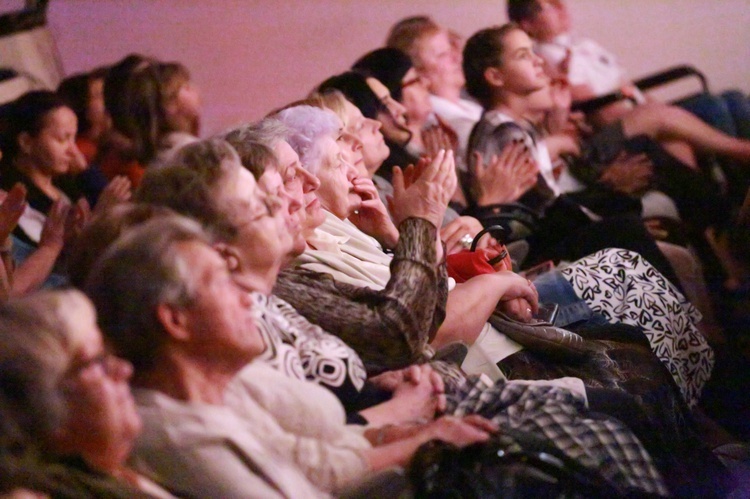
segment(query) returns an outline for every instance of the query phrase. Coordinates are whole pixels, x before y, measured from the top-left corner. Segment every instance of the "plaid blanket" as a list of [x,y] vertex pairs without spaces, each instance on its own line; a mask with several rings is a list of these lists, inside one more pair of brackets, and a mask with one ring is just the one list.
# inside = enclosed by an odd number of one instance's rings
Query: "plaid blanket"
[[438,362],[432,362],[433,368],[440,371],[446,381],[446,393],[448,401],[447,413],[457,416],[478,414],[492,420],[501,428],[511,428],[546,439],[566,455],[590,469],[595,470],[612,483],[622,487],[631,487],[652,494],[668,496],[668,491],[661,476],[651,458],[638,439],[627,427],[616,419],[595,414],[590,414],[581,395],[560,387],[531,385],[501,380],[492,385],[475,376],[465,377],[453,366]]

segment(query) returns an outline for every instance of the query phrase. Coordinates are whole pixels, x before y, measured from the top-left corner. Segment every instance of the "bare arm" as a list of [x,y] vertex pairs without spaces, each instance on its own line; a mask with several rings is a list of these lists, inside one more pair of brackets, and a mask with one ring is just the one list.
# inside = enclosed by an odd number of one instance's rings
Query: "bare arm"
[[432,345],[438,348],[452,341],[463,341],[470,344],[475,341],[490,316],[500,301],[507,301],[523,297],[531,306],[532,312],[536,312],[538,308],[538,296],[532,283],[519,275],[509,271],[503,271],[492,274],[485,274],[474,277],[465,283],[459,284],[449,293],[447,305],[446,318],[439,331]]
[[66,221],[71,209],[71,205],[62,199],[55,202],[51,208],[44,225],[38,248],[25,259],[14,272],[12,292],[13,295],[22,295],[41,286],[50,274],[58,257],[63,249],[65,238]]

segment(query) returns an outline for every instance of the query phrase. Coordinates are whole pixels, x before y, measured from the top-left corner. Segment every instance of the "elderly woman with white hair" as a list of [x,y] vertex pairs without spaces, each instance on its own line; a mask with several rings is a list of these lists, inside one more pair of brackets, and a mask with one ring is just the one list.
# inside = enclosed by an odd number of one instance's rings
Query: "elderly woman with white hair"
[[[394,271],[390,268],[392,258],[383,252],[383,248],[392,248],[399,239],[399,234],[370,179],[359,177],[354,166],[344,161],[336,141],[341,133],[342,123],[333,113],[308,106],[300,106],[279,112],[278,118],[294,131],[290,143],[299,154],[302,164],[320,179],[321,185],[316,194],[325,214],[325,220],[307,241],[309,247],[298,260],[306,269],[331,274],[336,281],[374,289],[385,289],[393,278],[402,278],[403,274],[416,270],[414,266]],[[520,350],[519,345],[494,331],[485,321],[499,301],[524,297],[529,303],[533,312],[537,309],[537,294],[529,281],[509,271],[479,276],[457,287],[448,294],[448,312],[431,344],[438,348],[456,340],[472,344],[485,341],[492,342],[498,356],[492,359],[472,360],[478,365],[483,364],[491,369],[498,360]],[[419,235],[419,229],[434,232],[436,251],[443,255],[437,232],[442,221],[442,217],[422,224],[417,229],[413,245],[428,240]],[[453,189],[456,181],[452,151],[441,152],[435,160],[445,164],[449,170]],[[394,175],[394,188],[403,189],[403,171],[396,168]],[[442,284],[435,282],[438,293],[447,291],[447,280]],[[439,268],[440,257],[431,263],[437,272]],[[479,295],[487,299],[476,300]]]

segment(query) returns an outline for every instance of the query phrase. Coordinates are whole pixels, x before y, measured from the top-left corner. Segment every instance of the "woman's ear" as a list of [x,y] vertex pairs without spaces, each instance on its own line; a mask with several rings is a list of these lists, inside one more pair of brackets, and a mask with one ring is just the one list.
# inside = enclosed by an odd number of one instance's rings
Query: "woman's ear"
[[487,82],[493,87],[502,87],[504,84],[504,79],[501,70],[497,67],[493,66],[491,67],[487,67],[484,72],[484,77]]
[[17,136],[17,141],[20,152],[26,155],[30,155],[33,149],[33,139],[31,135],[27,132],[22,132]]
[[217,251],[224,260],[226,262],[228,270],[232,273],[237,273],[241,272],[241,260],[239,252],[236,247],[223,243],[214,243],[212,247]]

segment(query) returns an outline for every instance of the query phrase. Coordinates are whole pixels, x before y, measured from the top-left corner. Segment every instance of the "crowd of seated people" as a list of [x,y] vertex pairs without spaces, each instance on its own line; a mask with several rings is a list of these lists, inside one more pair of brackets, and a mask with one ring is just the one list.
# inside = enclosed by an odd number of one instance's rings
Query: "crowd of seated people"
[[[561,1],[508,2],[516,23],[482,29],[465,40],[422,15],[395,23],[383,46],[359,57],[350,70],[313,83],[313,93],[213,137],[200,138],[200,98],[184,65],[132,54],[108,67],[69,77],[57,91],[32,91],[0,109],[0,496],[5,497],[343,497],[384,485],[371,479],[395,469],[411,469],[402,485],[407,494],[428,495],[455,486],[456,471],[447,466],[425,469],[436,449],[466,461],[466,491],[487,478],[490,494],[558,494],[568,486],[585,496],[740,497],[748,491],[748,402],[741,379],[732,389],[734,418],[717,422],[702,399],[716,377],[742,362],[727,349],[701,268],[724,270],[723,283],[744,279],[721,245],[738,207],[711,188],[696,164],[672,153],[672,139],[691,152],[707,150],[747,162],[750,142],[725,135],[682,111],[632,110],[595,132],[570,112],[572,82],[547,73],[529,35],[539,36],[544,9],[565,9]],[[659,241],[643,221],[644,192],[653,187],[665,193],[689,231],[684,240]],[[481,466],[489,449],[497,462],[520,451],[525,457],[540,452],[544,460],[525,458],[511,466]]]

